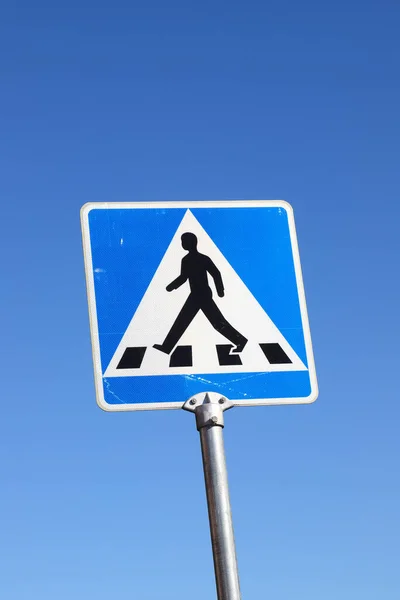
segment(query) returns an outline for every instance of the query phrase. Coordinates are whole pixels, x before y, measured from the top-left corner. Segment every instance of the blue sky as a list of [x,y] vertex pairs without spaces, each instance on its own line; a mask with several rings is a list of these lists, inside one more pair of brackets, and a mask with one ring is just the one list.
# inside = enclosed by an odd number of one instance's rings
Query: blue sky
[[1,152],[3,334],[0,493],[1,534],[0,591],[7,600],[87,598],[201,599],[215,595],[198,437],[192,416],[182,411],[135,414],[104,414],[95,404],[78,210],[87,201],[277,198],[289,201],[295,210],[320,388],[320,399],[312,406],[235,409],[226,415],[226,443],[243,597],[311,600],[398,599],[399,528],[398,341],[400,332],[398,267],[400,88],[398,77],[400,8],[393,2],[242,2],[78,2],[23,1],[1,7],[0,38],[2,47]]

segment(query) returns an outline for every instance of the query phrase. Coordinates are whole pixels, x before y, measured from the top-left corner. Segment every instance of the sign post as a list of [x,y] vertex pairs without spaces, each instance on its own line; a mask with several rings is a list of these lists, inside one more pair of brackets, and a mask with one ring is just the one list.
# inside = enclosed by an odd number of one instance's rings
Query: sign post
[[210,529],[218,600],[240,600],[240,588],[231,510],[229,494],[228,480],[223,439],[224,411],[233,407],[232,403],[227,398],[215,393],[206,393],[192,398],[186,402],[183,408],[195,413],[197,428],[200,434],[203,465],[209,517]]
[[218,600],[241,600],[223,440],[224,411],[234,406],[309,404],[317,398],[318,390],[292,206],[283,201],[203,201],[199,202],[89,203],[82,208],[81,217],[97,402],[102,409],[109,411],[184,409],[194,413],[200,435]]

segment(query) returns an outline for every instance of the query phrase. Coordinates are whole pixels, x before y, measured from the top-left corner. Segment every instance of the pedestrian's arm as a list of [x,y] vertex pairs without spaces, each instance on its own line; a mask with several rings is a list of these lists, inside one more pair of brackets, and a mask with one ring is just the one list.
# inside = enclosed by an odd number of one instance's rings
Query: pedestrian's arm
[[181,267],[181,274],[166,287],[166,290],[169,292],[178,288],[186,282],[188,278],[188,275],[184,266],[184,262],[182,260]]
[[209,259],[209,262],[207,268],[208,271],[212,277],[218,294],[218,296],[223,297],[224,295],[224,287],[222,277],[220,272],[211,259]]

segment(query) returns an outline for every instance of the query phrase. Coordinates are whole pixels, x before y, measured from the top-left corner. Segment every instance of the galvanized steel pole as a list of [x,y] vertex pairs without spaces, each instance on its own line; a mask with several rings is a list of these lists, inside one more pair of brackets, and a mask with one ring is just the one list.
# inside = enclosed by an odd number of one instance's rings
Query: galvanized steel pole
[[212,544],[218,600],[241,600],[240,588],[231,511],[224,447],[223,434],[224,421],[222,412],[233,405],[225,398],[213,393],[197,395],[186,403],[184,408],[195,413],[197,428],[200,434],[204,473]]

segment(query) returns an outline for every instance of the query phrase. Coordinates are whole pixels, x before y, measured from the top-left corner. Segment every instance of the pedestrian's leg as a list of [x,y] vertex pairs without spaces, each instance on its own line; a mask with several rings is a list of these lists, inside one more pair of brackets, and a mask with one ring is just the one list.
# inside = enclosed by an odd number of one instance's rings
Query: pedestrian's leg
[[190,324],[193,319],[200,309],[198,302],[192,298],[192,295],[189,296],[177,317],[165,339],[162,345],[155,343],[153,347],[167,354],[170,354]]
[[216,330],[237,346],[233,350],[238,352],[242,351],[248,340],[227,321],[218,307],[212,298],[211,298],[201,304],[201,309],[212,325]]

